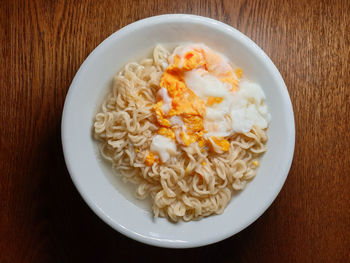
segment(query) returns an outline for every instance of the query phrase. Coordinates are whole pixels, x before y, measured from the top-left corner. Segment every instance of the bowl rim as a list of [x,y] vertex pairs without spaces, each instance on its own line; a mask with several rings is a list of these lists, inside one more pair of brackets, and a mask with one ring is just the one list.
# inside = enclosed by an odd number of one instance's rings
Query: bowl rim
[[[269,207],[276,198],[283,186],[288,175],[293,159],[295,143],[295,125],[293,109],[288,90],[280,73],[272,61],[265,53],[255,42],[239,31],[231,26],[211,18],[196,15],[184,14],[164,14],[145,18],[134,22],[123,27],[112,34],[100,43],[88,56],[81,65],[74,77],[67,93],[62,113],[61,128],[61,136],[63,152],[66,165],[71,178],[75,186],[82,197],[95,214],[111,227],[126,236],[133,239],[146,244],[160,247],[175,248],[185,248],[198,247],[211,244],[223,240],[240,232],[258,219]],[[248,220],[235,231],[228,231],[225,236],[218,236],[196,242],[188,242],[184,243],[180,242],[166,242],[146,236],[140,235],[132,230],[128,229],[114,221],[98,207],[91,197],[85,194],[84,190],[79,183],[78,176],[73,171],[73,164],[69,157],[69,151],[67,148],[67,139],[69,136],[67,133],[68,122],[67,124],[67,116],[69,109],[69,105],[72,99],[72,91],[78,88],[76,83],[80,76],[86,69],[90,61],[112,40],[121,37],[125,34],[127,34],[135,29],[143,26],[156,25],[163,22],[194,22],[204,24],[209,24],[217,29],[224,30],[230,34],[235,36],[260,55],[264,61],[273,72],[282,89],[282,96],[290,121],[289,126],[291,137],[289,143],[290,149],[288,162],[281,174],[284,177],[279,186],[271,196],[268,202],[259,211],[256,215]]]

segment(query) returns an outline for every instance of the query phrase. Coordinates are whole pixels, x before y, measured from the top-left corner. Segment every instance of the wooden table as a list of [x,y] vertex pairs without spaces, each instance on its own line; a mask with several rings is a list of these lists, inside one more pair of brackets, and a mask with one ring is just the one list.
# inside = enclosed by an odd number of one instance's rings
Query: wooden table
[[[320,1],[316,0],[280,1],[125,1],[10,1],[1,1],[0,15],[1,23],[0,111],[1,137],[0,195],[0,262],[125,262],[151,259],[156,261],[201,262],[350,262],[350,57],[350,1]],[[284,78],[289,91],[294,109],[296,125],[296,141],[294,159],[288,178],[281,192],[271,207],[252,225],[238,234],[224,241],[206,247],[184,250],[162,249],[145,245],[124,237],[101,221],[87,206],[73,185],[66,169],[61,148],[60,131],[61,113],[68,88],[80,65],[92,50],[105,38],[122,27],[139,19],[165,13],[190,13],[214,18],[233,26],[255,41],[272,59]]]

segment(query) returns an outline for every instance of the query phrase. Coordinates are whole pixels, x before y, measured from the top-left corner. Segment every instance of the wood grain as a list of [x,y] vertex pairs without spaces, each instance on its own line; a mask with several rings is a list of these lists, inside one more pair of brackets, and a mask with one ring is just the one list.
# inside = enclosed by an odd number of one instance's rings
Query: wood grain
[[[0,18],[1,23],[0,112],[1,134],[0,199],[0,262],[117,262],[130,262],[151,259],[155,261],[186,262],[350,262],[350,66],[350,2],[346,0],[332,1],[278,1],[159,1],[155,0],[141,1],[55,1],[35,0],[29,1],[1,1]],[[141,244],[125,237],[108,227],[88,208],[74,187],[66,170],[61,148],[60,135],[60,121],[65,96],[76,71],[87,56],[99,43],[112,33],[135,20],[165,13],[192,13],[217,19],[233,26],[254,40],[272,59],[284,78],[290,94],[295,113],[296,129],[296,140],[294,161],[285,185],[273,205],[252,225],[240,233],[224,241],[207,247],[184,250],[161,249]]]

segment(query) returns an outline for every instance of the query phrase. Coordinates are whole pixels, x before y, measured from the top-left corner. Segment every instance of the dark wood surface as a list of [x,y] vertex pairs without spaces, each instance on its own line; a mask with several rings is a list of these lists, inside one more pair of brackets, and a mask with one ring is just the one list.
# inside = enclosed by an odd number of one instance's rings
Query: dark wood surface
[[[92,1],[10,1],[0,1],[0,18],[1,22],[0,91],[1,157],[0,176],[0,262],[128,262],[144,260],[178,262],[350,262],[350,70],[350,1],[311,1],[307,0],[291,1],[155,1]],[[224,241],[206,247],[184,250],[161,249],[145,245],[124,237],[101,221],[87,206],[73,185],[66,169],[61,148],[60,133],[61,114],[67,90],[78,68],[91,51],[105,38],[122,27],[138,19],[165,13],[191,13],[214,18],[233,26],[255,41],[272,59],[284,78],[289,91],[294,109],[296,125],[296,141],[294,159],[288,178],[280,194],[270,208],[252,225],[238,234]]]

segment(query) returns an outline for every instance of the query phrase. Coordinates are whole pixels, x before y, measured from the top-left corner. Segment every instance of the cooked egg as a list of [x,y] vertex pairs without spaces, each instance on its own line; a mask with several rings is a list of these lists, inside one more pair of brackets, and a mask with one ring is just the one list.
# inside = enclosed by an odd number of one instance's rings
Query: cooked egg
[[253,161],[252,164],[256,166],[256,167],[259,166],[259,162],[257,161]]
[[236,94],[232,98],[232,102],[230,106],[230,114],[232,122],[232,131],[244,133],[250,131],[254,125],[259,127],[263,129],[267,128],[271,118],[270,114],[268,113],[267,106],[263,103],[265,99],[265,95],[263,91],[259,85],[249,82],[245,81],[241,83],[240,88]]
[[156,135],[155,137],[154,135],[150,148],[151,152],[154,153],[158,154],[162,162],[167,162],[169,159],[171,155],[175,155],[176,153],[176,145],[174,140],[165,136],[160,135]]
[[167,89],[166,89],[162,87],[162,88],[159,89],[158,94],[161,98],[162,102],[162,110],[164,114],[168,114],[168,113],[172,106],[172,101],[171,97],[169,97]]
[[154,163],[156,159],[153,153],[149,153],[146,157],[145,160],[145,164],[149,166],[153,165],[153,163]]
[[243,73],[242,69],[234,67],[225,56],[213,51],[203,44],[190,44],[177,47],[169,58],[169,64],[162,75],[156,103],[153,107],[159,127],[158,135],[152,140],[151,151],[159,155],[163,163],[169,160],[171,153],[176,151],[176,143],[187,146],[195,142],[202,148],[206,142],[217,145],[213,148],[228,152],[230,146],[227,137],[237,132],[243,133],[251,130],[254,125],[266,129],[271,118],[264,103],[265,96],[260,86],[256,84],[241,80]]

